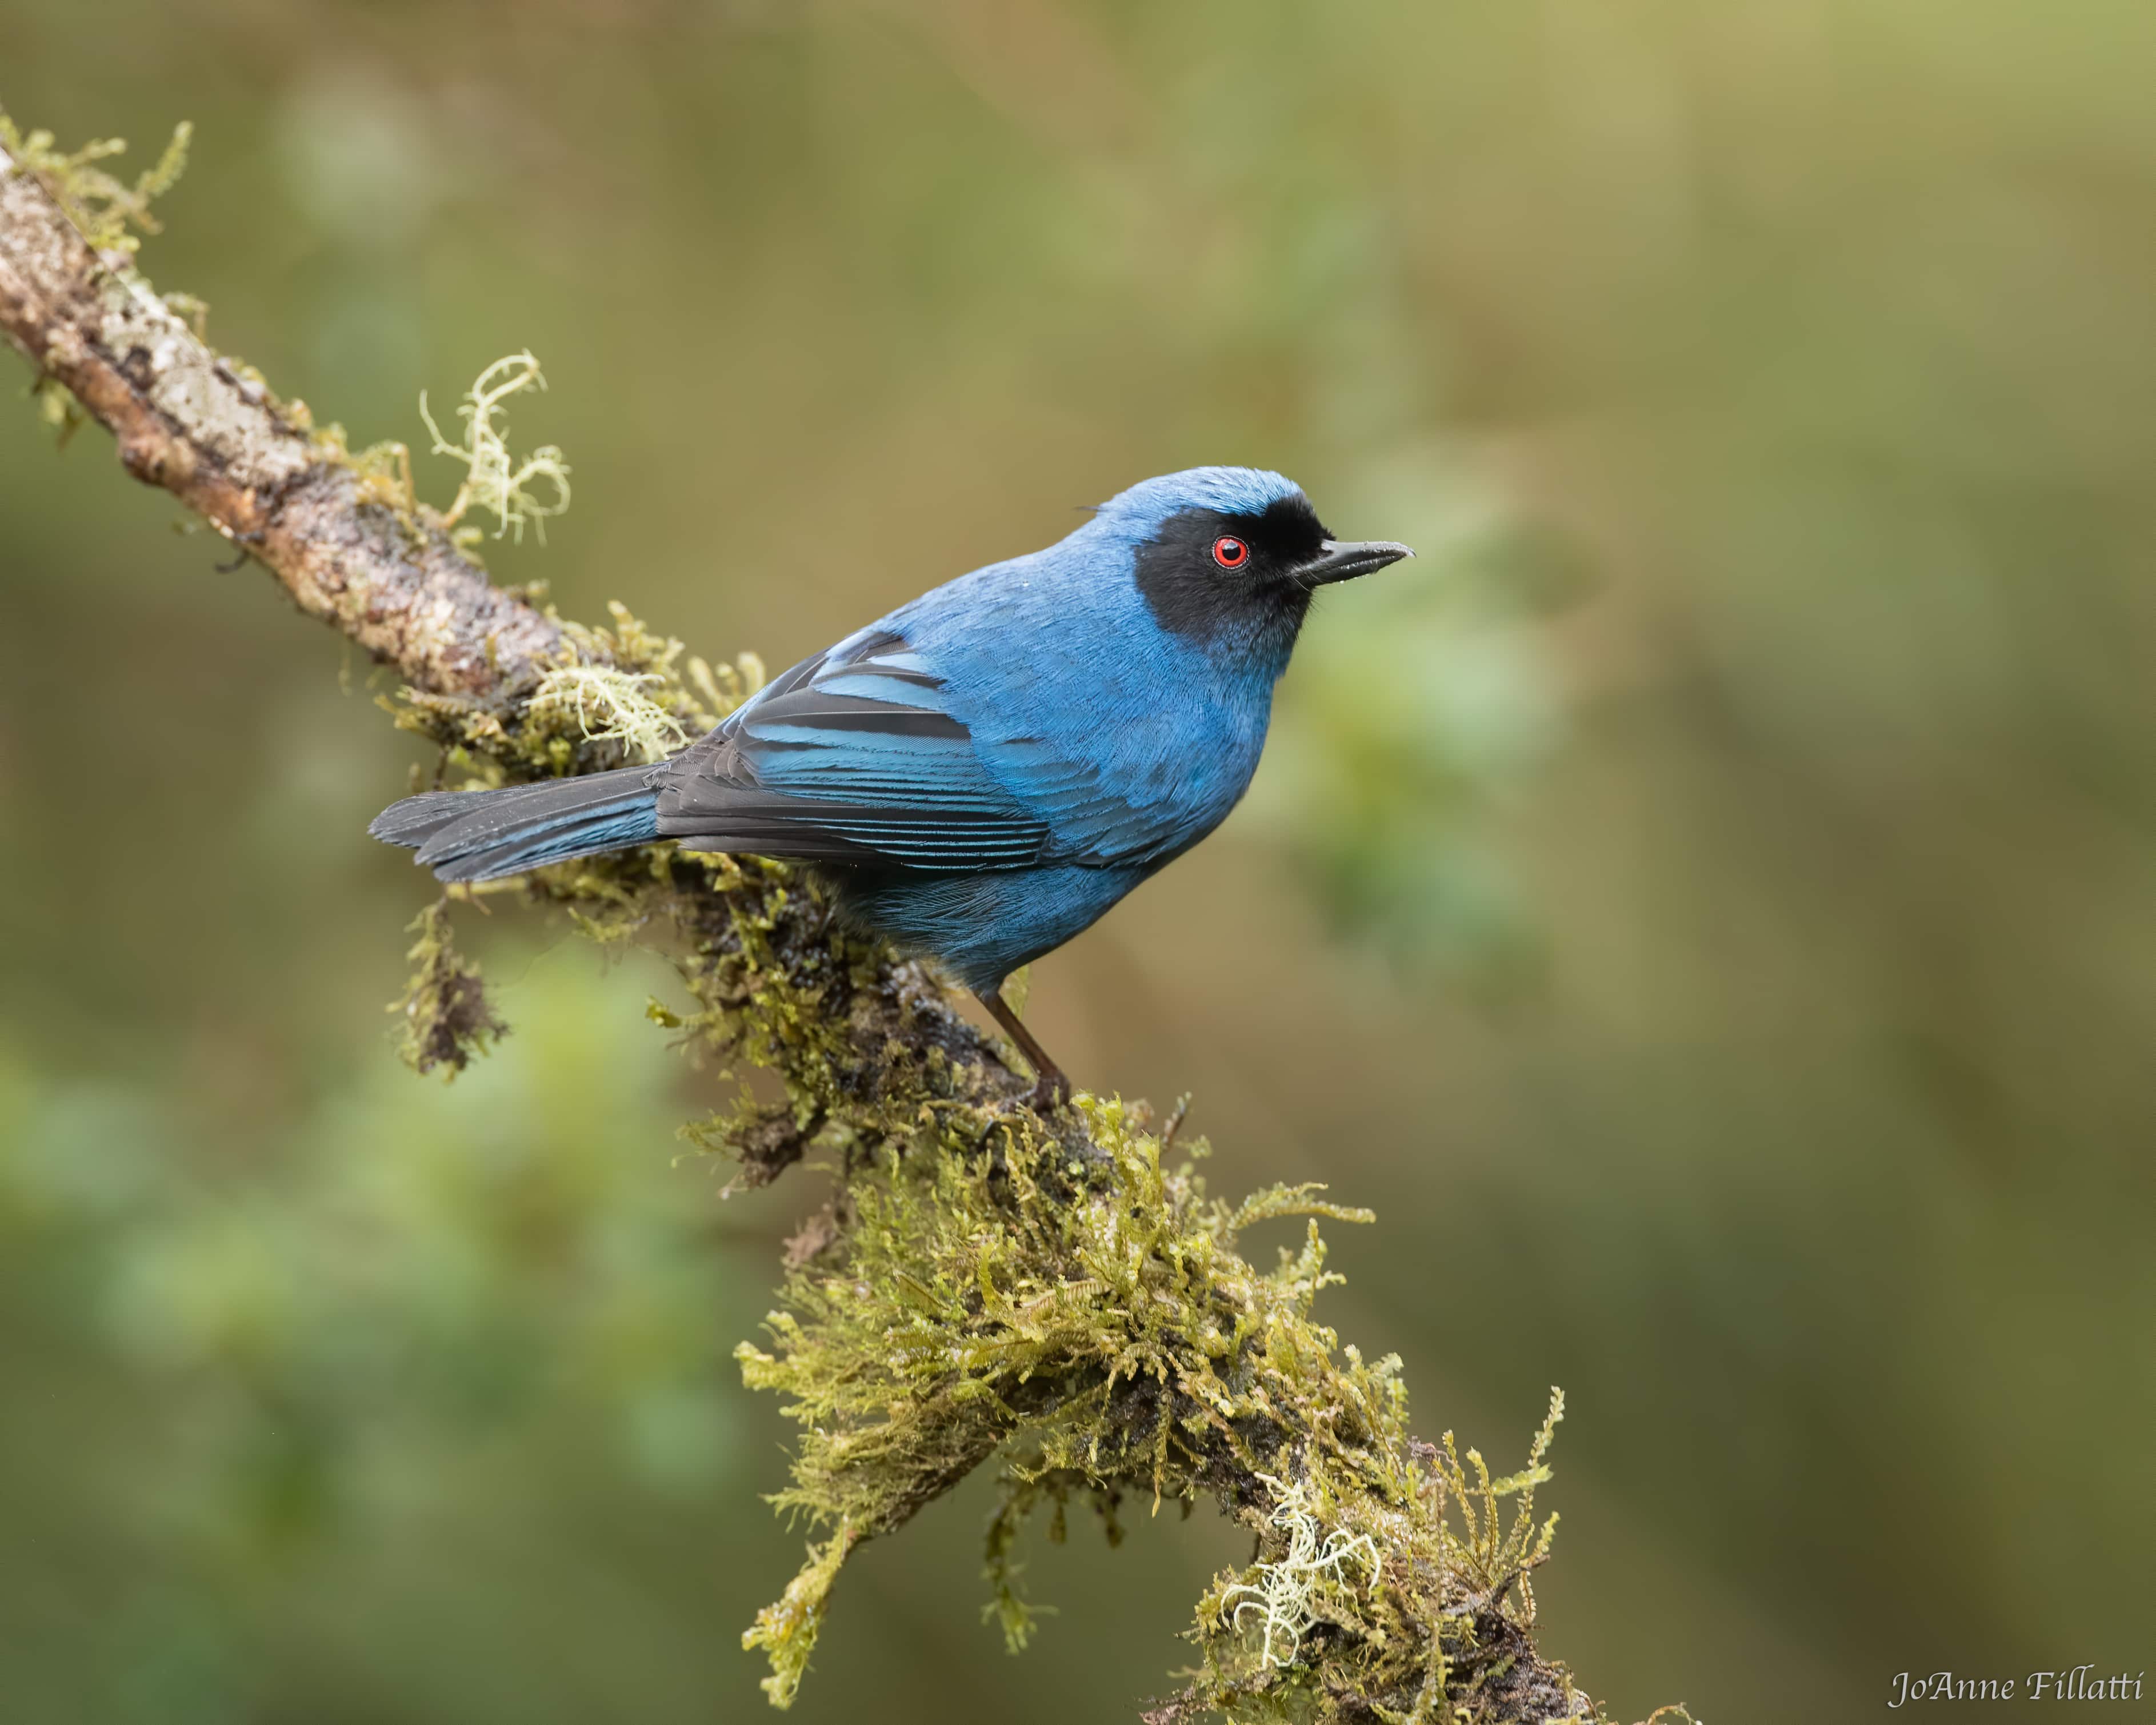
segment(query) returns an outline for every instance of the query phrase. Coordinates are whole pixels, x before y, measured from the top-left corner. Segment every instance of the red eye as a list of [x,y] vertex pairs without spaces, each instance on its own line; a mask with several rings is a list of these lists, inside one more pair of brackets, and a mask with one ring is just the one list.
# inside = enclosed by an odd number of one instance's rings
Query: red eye
[[1213,557],[1219,566],[1227,569],[1239,568],[1247,562],[1250,552],[1245,542],[1232,536],[1221,536],[1215,541],[1212,549]]

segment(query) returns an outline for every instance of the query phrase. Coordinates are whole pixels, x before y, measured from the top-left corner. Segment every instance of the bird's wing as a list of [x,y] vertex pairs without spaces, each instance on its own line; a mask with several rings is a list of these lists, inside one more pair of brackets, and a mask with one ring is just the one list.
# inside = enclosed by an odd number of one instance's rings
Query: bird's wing
[[1040,860],[1049,843],[1051,815],[1032,809],[988,767],[973,732],[948,710],[944,683],[898,633],[884,627],[865,631],[792,668],[734,713],[719,729],[659,770],[660,830],[696,848],[752,851],[817,860],[888,863],[921,869],[969,870],[1021,867]]
[[1049,829],[1047,855],[1055,860],[1100,866],[1142,865],[1165,861],[1209,830],[1210,823],[1191,814],[1183,798],[1156,784],[1142,782],[1137,792],[1109,790],[1097,766],[1073,757],[1072,752],[1034,735],[1014,735],[998,739],[982,751],[989,769],[998,782],[1013,788],[1024,804]]

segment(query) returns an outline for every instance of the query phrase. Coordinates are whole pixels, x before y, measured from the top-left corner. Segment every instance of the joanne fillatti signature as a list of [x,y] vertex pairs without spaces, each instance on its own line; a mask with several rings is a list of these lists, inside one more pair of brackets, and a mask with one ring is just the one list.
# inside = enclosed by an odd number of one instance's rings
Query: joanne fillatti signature
[[1907,1671],[1894,1675],[1888,1707],[1898,1708],[1912,1702],[1989,1700],[2138,1701],[2142,1699],[2144,1672],[2098,1675],[2093,1664],[2085,1664],[2063,1670],[2036,1670],[2018,1676],[1965,1676],[1947,1670],[1920,1674]]

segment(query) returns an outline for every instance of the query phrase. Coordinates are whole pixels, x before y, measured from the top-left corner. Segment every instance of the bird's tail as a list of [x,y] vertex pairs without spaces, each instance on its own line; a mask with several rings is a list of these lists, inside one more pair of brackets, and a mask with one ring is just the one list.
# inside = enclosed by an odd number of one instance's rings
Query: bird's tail
[[634,768],[562,780],[479,792],[432,792],[406,798],[384,810],[368,827],[370,834],[386,842],[417,850],[415,860],[446,881],[475,881],[514,875],[546,865],[633,846],[658,838],[657,791],[646,783],[650,769]]

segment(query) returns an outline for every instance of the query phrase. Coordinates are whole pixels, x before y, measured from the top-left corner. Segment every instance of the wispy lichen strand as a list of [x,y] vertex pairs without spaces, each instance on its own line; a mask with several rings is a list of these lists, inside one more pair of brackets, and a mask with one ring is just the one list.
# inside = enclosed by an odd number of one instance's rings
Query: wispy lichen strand
[[[519,542],[528,522],[543,543],[546,520],[565,513],[570,504],[569,470],[559,448],[543,445],[520,461],[510,453],[505,425],[496,423],[502,402],[528,389],[543,391],[547,385],[537,359],[526,351],[495,361],[474,380],[458,410],[465,430],[455,443],[445,438],[429,409],[426,393],[420,394],[419,412],[433,439],[433,452],[462,462],[468,472],[449,509],[443,516],[444,525],[454,530],[469,509],[480,508],[496,518],[495,539],[511,535]],[[542,484],[550,495],[532,490]]]
[[1246,1616],[1258,1623],[1260,1636],[1258,1655],[1260,1664],[1291,1670],[1299,1659],[1303,1635],[1323,1620],[1320,1596],[1352,1586],[1354,1568],[1362,1567],[1368,1585],[1374,1587],[1381,1574],[1381,1559],[1368,1532],[1351,1536],[1336,1529],[1322,1537],[1305,1483],[1264,1474],[1259,1477],[1276,1495],[1269,1527],[1288,1537],[1287,1549],[1274,1560],[1253,1563],[1250,1580],[1231,1584],[1220,1595],[1220,1602],[1235,1630],[1243,1632]]
[[647,691],[665,680],[655,674],[626,672],[611,667],[580,665],[562,666],[547,674],[532,698],[530,711],[543,715],[557,708],[572,716],[585,742],[619,742],[636,759],[655,763],[685,746],[690,737],[677,715],[656,703]]

